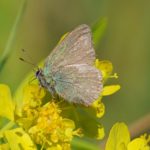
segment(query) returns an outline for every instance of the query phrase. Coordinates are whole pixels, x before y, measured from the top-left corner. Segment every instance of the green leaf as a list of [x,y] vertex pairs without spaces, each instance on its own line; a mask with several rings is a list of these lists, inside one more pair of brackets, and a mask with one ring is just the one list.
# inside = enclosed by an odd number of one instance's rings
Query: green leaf
[[12,47],[15,41],[17,32],[18,30],[18,28],[20,24],[23,17],[24,12],[27,0],[22,0],[22,2],[19,10],[13,25],[12,29],[8,38],[8,40],[6,44],[5,48],[3,52],[3,54],[1,54],[0,61],[0,71],[1,71],[6,62],[8,58],[12,52]]
[[94,24],[92,28],[93,38],[94,45],[97,47],[102,37],[103,36],[107,26],[107,19],[105,18],[103,18],[101,19]]
[[106,149],[104,150],[127,150],[127,145],[130,141],[130,137],[129,133],[128,128],[124,123],[116,123],[112,128],[109,134],[109,135],[106,145]]
[[5,131],[4,134],[4,135],[8,142],[9,146],[11,150],[22,150],[20,149],[29,150],[36,150],[36,148],[33,142],[28,134],[26,133],[25,132],[22,128],[15,128],[17,129],[9,130]]
[[14,120],[14,105],[12,99],[10,90],[8,86],[3,84],[0,84],[0,109],[1,107],[0,112],[0,116],[5,117],[12,121]]

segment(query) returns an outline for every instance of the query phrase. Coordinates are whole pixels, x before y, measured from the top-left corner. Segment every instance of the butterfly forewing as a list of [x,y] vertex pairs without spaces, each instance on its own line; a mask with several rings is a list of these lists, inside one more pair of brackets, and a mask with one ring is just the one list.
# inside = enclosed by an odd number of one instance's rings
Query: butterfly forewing
[[61,67],[65,67],[63,66],[70,64],[84,64],[84,63],[88,64],[93,65],[93,64],[95,57],[95,50],[94,52],[91,36],[91,32],[90,27],[84,24],[79,26],[67,35],[66,36],[62,42],[57,45],[52,52],[48,57],[46,60],[45,64],[45,68],[50,67],[52,68],[50,69],[55,71]]

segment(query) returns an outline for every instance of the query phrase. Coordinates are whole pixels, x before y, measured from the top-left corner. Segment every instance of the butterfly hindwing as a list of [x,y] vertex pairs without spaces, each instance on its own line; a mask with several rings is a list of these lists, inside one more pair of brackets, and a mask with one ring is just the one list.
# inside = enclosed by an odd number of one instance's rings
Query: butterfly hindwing
[[82,104],[86,106],[89,106],[92,102],[98,98],[99,94],[102,89],[101,80],[101,75],[99,71],[95,68],[86,64],[78,64],[74,65],[67,65],[58,71],[55,75],[54,79],[56,83],[55,88],[56,92],[60,95],[65,99],[73,103],[78,103]]

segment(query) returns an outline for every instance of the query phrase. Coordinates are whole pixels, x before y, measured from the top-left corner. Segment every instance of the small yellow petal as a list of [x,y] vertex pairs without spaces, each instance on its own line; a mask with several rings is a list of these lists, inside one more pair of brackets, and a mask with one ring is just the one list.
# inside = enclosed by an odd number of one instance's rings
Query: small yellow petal
[[101,102],[102,96],[98,96],[100,97],[92,103],[92,107],[96,108],[97,107],[98,107]]
[[101,126],[99,126],[98,129],[98,133],[97,140],[100,140],[104,138],[105,134],[104,128]]
[[96,112],[96,116],[99,118],[100,118],[104,115],[105,111],[105,107],[104,103],[101,102],[101,98],[103,97],[100,97],[92,103],[92,107],[94,108]]
[[108,86],[104,86],[102,93],[102,96],[106,96],[111,95],[115,93],[120,89],[120,85],[110,85]]
[[145,139],[147,143],[150,143],[150,134],[149,136],[146,132],[145,134],[140,136],[140,138],[144,139],[144,141]]
[[25,132],[22,128],[18,128],[14,129],[5,131],[4,135],[6,138],[11,149],[14,150],[20,150],[20,147],[22,147],[22,149],[27,150],[36,150],[36,148],[29,135],[26,133]]
[[63,35],[62,36],[59,41],[58,44],[60,44],[65,38],[68,34],[70,32],[68,32]]
[[75,125],[74,121],[66,118],[65,117],[62,121],[64,127],[68,128],[75,129]]
[[130,137],[129,133],[128,128],[124,123],[116,123],[112,128],[109,134],[109,135],[106,145],[106,149],[104,150],[126,150],[126,148],[128,144],[130,141]]
[[150,150],[150,148],[147,144],[146,140],[142,138],[137,138],[133,140],[128,144],[128,149],[126,150]]
[[0,150],[9,150],[10,148],[8,143],[6,144],[0,144]]
[[95,64],[96,68],[97,68],[102,72],[103,80],[105,81],[111,74],[113,70],[113,66],[111,62],[107,60],[99,61],[101,60],[96,59]]
[[100,118],[105,114],[105,107],[104,103],[101,102],[99,106],[100,107],[97,107],[96,111],[96,115],[99,119]]
[[[15,107],[13,103],[10,90],[8,86],[4,84],[0,84],[0,116],[6,117],[7,118],[13,121],[14,119],[14,111]],[[3,109],[4,108],[6,109]]]

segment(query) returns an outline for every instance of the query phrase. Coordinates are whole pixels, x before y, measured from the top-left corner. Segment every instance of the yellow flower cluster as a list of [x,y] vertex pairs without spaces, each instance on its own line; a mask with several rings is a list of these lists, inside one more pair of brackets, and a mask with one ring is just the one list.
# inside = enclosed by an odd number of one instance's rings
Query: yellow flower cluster
[[80,129],[75,130],[75,125],[73,121],[69,119],[65,118],[64,118],[60,115],[61,111],[58,106],[57,103],[52,100],[44,105],[42,105],[42,98],[44,97],[45,93],[43,89],[36,85],[30,85],[25,88],[24,93],[24,99],[23,97],[24,102],[22,114],[21,118],[19,118],[17,122],[24,128],[25,128],[36,144],[40,144],[43,148],[49,149],[68,150],[72,149],[69,147],[71,147],[70,143],[75,135],[78,136],[82,136],[81,131]]
[[[8,86],[0,84],[0,105],[2,108],[7,106],[7,109],[0,109],[0,115],[11,120],[10,127],[15,124],[19,125],[19,127],[14,129],[8,130],[3,131],[5,132],[0,132],[0,136],[6,138],[8,142],[4,146],[10,147],[12,149],[16,149],[21,146],[25,149],[36,150],[36,144],[40,145],[41,149],[54,150],[71,150],[71,142],[74,136],[82,136],[81,128],[75,130],[75,124],[73,120],[66,118],[62,117],[61,114],[62,109],[60,109],[58,103],[52,99],[47,102],[44,98],[46,94],[43,88],[42,88],[37,84],[32,84],[28,85],[24,88],[23,93],[18,96],[14,98],[16,103],[14,103],[12,99],[10,90]],[[103,96],[111,95],[120,89],[120,85],[108,85],[103,87],[103,91],[99,98],[93,103],[91,107],[95,109],[97,118],[101,118],[105,112],[105,105],[101,100]],[[116,74],[112,75],[113,68],[111,62],[107,61],[99,61],[97,58],[95,65],[102,73],[103,81],[103,85],[105,84],[108,78],[117,78]],[[104,128],[102,125],[98,125],[97,135],[97,139],[103,139],[104,135]],[[18,137],[23,134],[22,138]],[[22,145],[26,141],[27,144]],[[22,90],[19,92],[22,93]],[[17,139],[16,140],[11,139]]]

